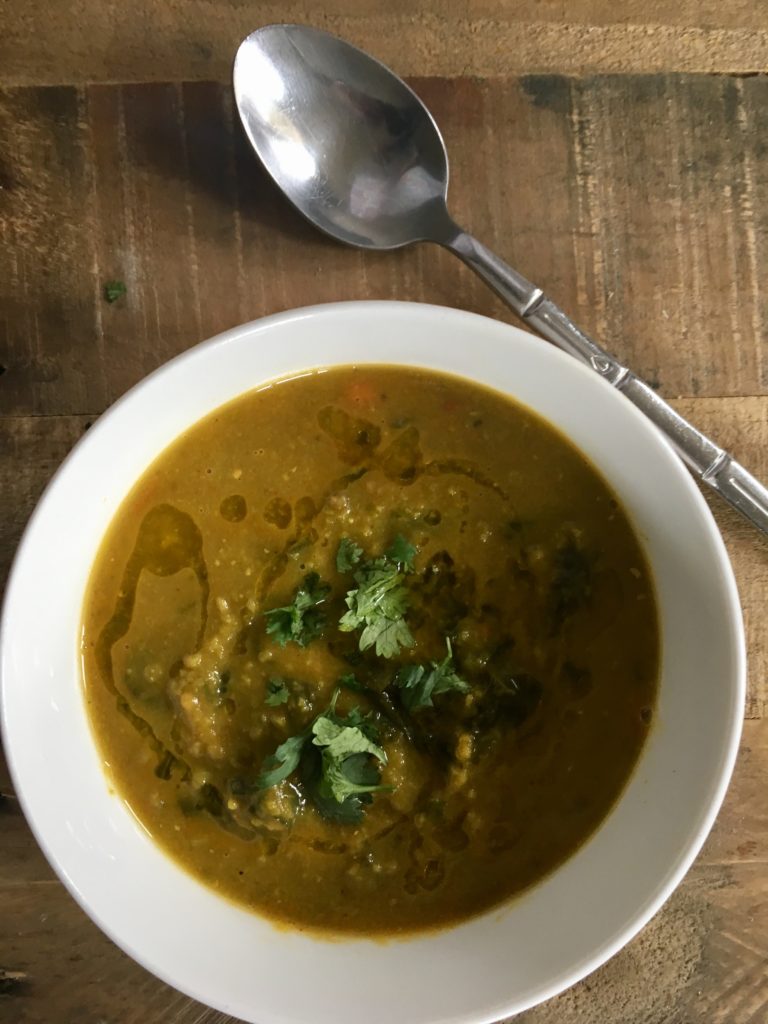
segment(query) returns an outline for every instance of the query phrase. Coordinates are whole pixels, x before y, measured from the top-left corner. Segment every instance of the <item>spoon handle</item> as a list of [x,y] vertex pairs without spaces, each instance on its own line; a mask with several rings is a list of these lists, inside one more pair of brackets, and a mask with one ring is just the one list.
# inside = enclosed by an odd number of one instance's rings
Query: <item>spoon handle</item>
[[623,394],[652,421],[663,434],[696,477],[711,487],[761,531],[768,536],[768,490],[724,450],[714,443],[678,413],[651,388],[577,327],[565,313],[537,287],[501,260],[472,236],[458,230],[455,235],[442,243],[457,255],[497,292],[523,320],[543,336],[586,364]]

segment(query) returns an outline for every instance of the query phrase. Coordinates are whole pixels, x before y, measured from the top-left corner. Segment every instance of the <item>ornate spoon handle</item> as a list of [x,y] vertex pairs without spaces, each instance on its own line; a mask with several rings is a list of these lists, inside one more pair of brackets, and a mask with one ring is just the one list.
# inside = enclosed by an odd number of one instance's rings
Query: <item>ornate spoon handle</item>
[[456,234],[440,242],[457,255],[485,281],[528,323],[540,334],[587,365],[620,391],[654,423],[697,477],[711,487],[761,531],[768,536],[768,490],[735,460],[679,414],[651,388],[577,327],[565,313],[537,287],[501,260],[473,237],[456,228]]

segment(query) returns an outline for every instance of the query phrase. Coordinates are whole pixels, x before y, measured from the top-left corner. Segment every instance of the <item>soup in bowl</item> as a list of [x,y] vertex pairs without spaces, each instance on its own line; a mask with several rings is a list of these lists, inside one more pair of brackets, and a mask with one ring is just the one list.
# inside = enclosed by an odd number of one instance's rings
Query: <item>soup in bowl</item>
[[[513,328],[457,311],[395,303],[359,303],[299,311],[236,329],[181,356],[129,393],[88,433],[57,476],[30,524],[13,571],[3,623],[3,708],[10,762],[28,817],[52,863],[94,919],[132,955],[169,982],[218,1008],[252,1020],[490,1020],[532,1006],[594,968],[638,930],[678,882],[703,840],[724,793],[738,740],[743,694],[743,639],[732,573],[707,507],[675,456],[629,403],[577,363]],[[59,567],[40,602],[40,581],[55,552]]]

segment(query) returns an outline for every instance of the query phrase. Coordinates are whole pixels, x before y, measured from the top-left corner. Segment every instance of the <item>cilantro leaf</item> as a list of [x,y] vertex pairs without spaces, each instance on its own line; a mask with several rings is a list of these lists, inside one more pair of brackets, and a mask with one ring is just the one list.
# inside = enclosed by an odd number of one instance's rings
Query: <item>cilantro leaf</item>
[[469,686],[457,673],[453,664],[453,656],[450,640],[446,639],[448,653],[443,661],[405,666],[396,673],[394,682],[401,689],[401,699],[406,708],[411,711],[433,706],[433,697],[446,692],[468,692]]
[[392,789],[380,783],[380,765],[387,764],[386,752],[377,744],[374,724],[355,707],[344,717],[335,712],[338,690],[326,711],[316,717],[308,729],[284,742],[265,762],[256,784],[258,788],[268,788],[284,780],[301,766],[303,783],[313,803],[321,814],[336,821],[350,823],[360,820],[364,803],[369,802],[373,793]]
[[338,678],[336,686],[356,692],[365,692],[368,688],[358,681],[354,673],[346,673]]
[[410,648],[414,642],[411,632],[403,618],[389,619],[380,616],[367,624],[360,637],[359,646],[362,651],[374,646],[377,656],[388,658],[396,657],[402,647]]
[[324,749],[323,753],[334,759],[341,760],[352,754],[365,753],[373,754],[381,763],[386,763],[386,753],[361,729],[359,724],[349,725],[350,720],[355,721],[351,713],[344,721],[335,716],[331,717],[326,714],[316,719],[312,727],[314,745]]
[[272,636],[281,647],[285,647],[288,642],[293,642],[301,647],[305,647],[322,633],[326,623],[325,614],[316,607],[324,602],[330,591],[330,585],[322,581],[316,572],[311,572],[304,577],[303,585],[297,591],[291,604],[266,611],[265,616],[267,621],[266,632]]
[[378,728],[373,714],[363,714],[358,706],[354,706],[343,716],[337,713],[335,709],[339,694],[337,689],[328,708],[321,716],[339,725],[359,728],[373,743],[378,742]]
[[257,788],[266,789],[278,784],[290,776],[298,766],[305,746],[311,734],[306,732],[290,737],[277,748],[274,754],[266,759],[261,772],[256,781]]
[[[319,814],[327,820],[339,824],[357,824],[362,820],[365,806],[373,801],[371,793],[362,793],[349,795],[340,803],[323,787],[322,762],[320,754],[315,748],[309,747],[310,754],[305,757],[302,763],[302,781],[308,797]],[[347,761],[357,758],[368,766],[366,770],[373,774],[367,777],[375,780],[378,776],[377,770],[366,755],[352,755]]]
[[[365,787],[367,792],[380,791],[391,791],[392,786],[379,785],[379,767],[374,763],[363,753],[349,755],[344,762],[344,772],[348,784],[360,787]],[[359,788],[355,792],[361,793],[363,789]]]
[[358,647],[362,652],[373,647],[378,656],[389,658],[396,656],[402,647],[411,647],[414,641],[404,617],[409,601],[408,589],[404,584],[406,575],[411,569],[416,549],[399,535],[384,555],[372,561],[361,562],[354,574],[357,587],[349,590],[345,599],[348,610],[339,621],[339,629],[344,632],[362,629]]
[[290,694],[285,682],[282,678],[275,677],[268,680],[267,685],[267,695],[265,698],[265,705],[272,707],[278,706],[285,703],[289,700]]
[[347,573],[352,571],[355,565],[359,563],[363,555],[363,549],[357,545],[347,537],[343,537],[340,542],[336,557],[336,568],[341,573]]
[[350,798],[385,791],[390,791],[391,787],[380,783],[379,770],[365,753],[352,754],[341,760],[326,757],[324,752],[322,764],[323,776],[321,791],[324,795],[326,790],[336,802],[341,804]]
[[107,303],[111,304],[127,293],[127,288],[124,282],[119,280],[112,280],[105,282],[103,290],[104,297]]
[[411,544],[400,534],[398,534],[391,545],[386,552],[386,558],[390,561],[409,570],[413,570],[413,562],[417,549]]
[[371,740],[358,726],[343,724],[331,717],[321,716],[313,723],[313,744],[321,749],[321,780],[318,788],[321,796],[329,796],[341,804],[349,797],[385,790],[389,788],[380,784],[378,769],[368,770],[369,757],[373,757],[382,764],[386,764],[386,754],[383,749]]

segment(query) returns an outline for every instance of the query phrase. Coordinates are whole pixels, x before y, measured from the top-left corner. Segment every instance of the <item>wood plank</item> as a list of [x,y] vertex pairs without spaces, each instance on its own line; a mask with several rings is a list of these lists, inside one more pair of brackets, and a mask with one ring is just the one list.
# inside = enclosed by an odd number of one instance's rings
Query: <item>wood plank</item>
[[257,26],[276,21],[310,23],[334,32],[370,50],[405,74],[488,76],[547,71],[581,75],[598,72],[699,71],[723,73],[764,70],[768,61],[768,41],[764,4],[737,0],[623,0],[622,4],[611,0],[518,0],[513,5],[505,0],[420,0],[418,5],[399,0],[383,5],[373,0],[327,0],[321,9],[305,0],[262,0],[257,4],[212,5],[202,0],[137,0],[128,7],[113,0],[80,0],[75,18],[67,5],[52,5],[44,0],[28,0],[23,5],[5,6],[0,37],[0,83],[20,84],[209,79],[228,80],[236,45]]
[[[378,255],[341,248],[312,231],[285,203],[257,165],[234,122],[229,91],[211,83],[0,92],[0,145],[7,155],[0,202],[0,355],[4,414],[97,413],[152,368],[205,337],[239,322],[299,304],[349,298],[411,298],[467,308],[512,321],[514,316],[452,256],[431,246]],[[550,292],[581,323],[670,395],[746,395],[763,393],[767,385],[768,148],[761,141],[768,129],[768,77],[735,82],[700,76],[566,79],[540,76],[502,82],[421,80],[414,83],[437,113],[453,157],[451,204],[457,218]],[[127,296],[110,306],[102,298],[103,281],[117,277],[128,284]]]
[[90,417],[32,417],[17,418],[0,416],[0,511],[4,528],[0,532],[0,594],[3,588],[13,555],[24,527],[43,489],[70,449],[92,422]]
[[[7,767],[0,763],[0,829],[2,833],[2,843],[0,847],[0,885],[5,884],[21,887],[43,881],[55,881],[56,877],[35,840],[23,815],[20,805],[8,783],[3,780],[3,774],[7,774]],[[2,762],[2,753],[0,749],[0,762]]]
[[100,370],[100,361],[86,360],[86,346],[92,331],[82,326],[90,321],[95,284],[91,271],[91,242],[82,225],[90,186],[81,120],[81,98],[74,89],[32,89],[4,94],[0,102],[0,245],[3,251],[0,263],[2,313],[0,317],[0,364],[5,369],[1,380],[3,413],[12,411],[18,386],[22,388],[30,411],[41,411],[55,403],[63,370],[66,365],[66,390],[80,410],[87,408],[85,380],[89,373]]

